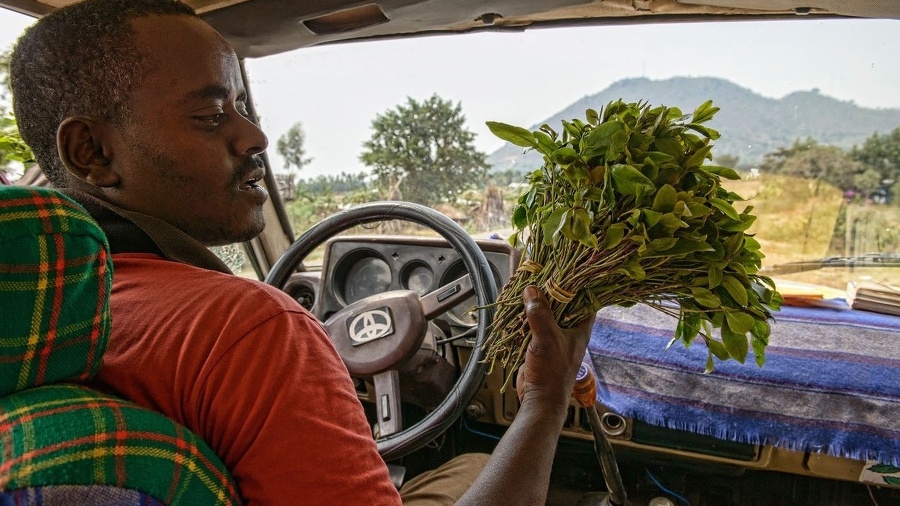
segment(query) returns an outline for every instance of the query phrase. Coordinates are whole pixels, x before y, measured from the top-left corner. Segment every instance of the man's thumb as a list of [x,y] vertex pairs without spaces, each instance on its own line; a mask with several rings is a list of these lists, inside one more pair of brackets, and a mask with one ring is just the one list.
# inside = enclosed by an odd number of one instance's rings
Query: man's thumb
[[523,295],[526,317],[533,336],[536,334],[541,335],[546,335],[545,330],[550,330],[555,322],[547,301],[542,292],[536,286],[530,285],[524,289]]

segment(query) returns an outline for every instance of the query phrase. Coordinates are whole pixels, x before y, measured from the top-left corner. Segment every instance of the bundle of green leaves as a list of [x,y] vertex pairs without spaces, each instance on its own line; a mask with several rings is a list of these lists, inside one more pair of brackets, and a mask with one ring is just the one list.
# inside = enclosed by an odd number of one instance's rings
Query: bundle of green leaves
[[531,335],[525,319],[521,293],[527,285],[538,285],[547,293],[557,322],[563,327],[573,327],[605,306],[643,303],[679,319],[671,344],[679,340],[688,347],[699,335],[708,348],[706,372],[713,370],[714,358],[744,362],[751,346],[758,365],[763,366],[770,331],[769,320],[782,301],[771,279],[758,275],[763,255],[758,242],[746,232],[755,220],[751,205],[738,213],[733,204],[744,199],[722,187],[720,180],[741,178],[732,168],[707,165],[718,132],[704,125],[719,109],[708,100],[688,116],[675,107],[652,107],[645,103],[625,103],[620,100],[607,104],[599,113],[589,108],[585,120],[563,121],[561,135],[545,124],[537,132],[499,122],[487,122],[489,129],[502,140],[543,153],[543,165],[526,177],[530,187],[519,199],[511,218],[516,231],[510,241],[524,249],[522,264],[500,293],[487,347],[487,360],[494,366],[498,360],[508,371],[507,383],[522,361]]

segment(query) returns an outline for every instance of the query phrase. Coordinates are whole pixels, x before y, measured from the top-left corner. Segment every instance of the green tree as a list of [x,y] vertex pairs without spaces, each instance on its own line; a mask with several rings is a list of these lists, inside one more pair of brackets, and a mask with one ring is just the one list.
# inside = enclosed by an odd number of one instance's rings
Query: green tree
[[[874,189],[869,187],[870,176],[862,176],[866,171],[866,167],[835,146],[816,145],[803,150],[785,159],[781,167],[781,172],[785,174],[815,180],[821,180],[829,183],[843,190],[857,190],[867,194]],[[859,187],[860,183],[866,185],[866,189]]]
[[299,122],[294,125],[277,140],[277,151],[285,159],[285,168],[289,170],[295,167],[298,171],[310,163],[313,159],[306,156],[305,143],[305,135],[302,126]]
[[[900,197],[900,126],[888,134],[882,135],[876,133],[867,139],[860,147],[854,146],[850,153],[853,158],[863,164],[871,171],[878,175],[878,187],[883,185],[891,188],[894,200]],[[870,178],[874,179],[876,177],[873,173]]]
[[473,145],[474,135],[464,127],[465,119],[460,106],[434,95],[422,103],[408,97],[406,104],[377,116],[372,122],[373,134],[365,144],[360,160],[371,169],[379,187],[388,198],[399,198],[428,205],[455,200],[458,193],[483,184],[488,168],[485,154],[476,150]]
[[814,147],[818,146],[818,142],[808,136],[805,140],[797,139],[791,147],[781,147],[772,152],[765,154],[759,168],[762,172],[775,173],[782,173],[786,160]]
[[34,156],[31,150],[21,138],[12,111],[7,108],[7,101],[10,95],[9,90],[9,66],[11,54],[11,50],[0,52],[0,173],[11,174],[17,170],[12,162],[18,162],[25,168],[34,163]]

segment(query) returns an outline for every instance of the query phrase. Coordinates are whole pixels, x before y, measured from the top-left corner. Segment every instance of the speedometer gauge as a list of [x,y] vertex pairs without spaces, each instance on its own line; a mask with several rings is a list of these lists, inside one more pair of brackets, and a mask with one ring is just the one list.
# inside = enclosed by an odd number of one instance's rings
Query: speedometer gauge
[[384,260],[378,257],[362,257],[352,265],[343,281],[342,290],[346,303],[350,304],[369,296],[387,291],[391,288],[392,277],[390,267]]
[[401,274],[401,283],[405,288],[414,292],[420,296],[424,295],[430,291],[434,282],[434,274],[431,268],[426,264],[422,262],[414,262],[405,266]]

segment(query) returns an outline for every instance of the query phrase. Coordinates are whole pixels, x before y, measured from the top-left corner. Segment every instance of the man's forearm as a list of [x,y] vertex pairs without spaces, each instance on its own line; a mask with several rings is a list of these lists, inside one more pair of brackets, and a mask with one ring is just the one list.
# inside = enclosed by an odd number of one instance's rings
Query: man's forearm
[[543,505],[546,501],[551,468],[559,436],[566,414],[566,403],[549,407],[525,400],[515,419],[494,451],[484,470],[466,494],[458,501],[458,505],[494,505],[499,504],[522,505]]

